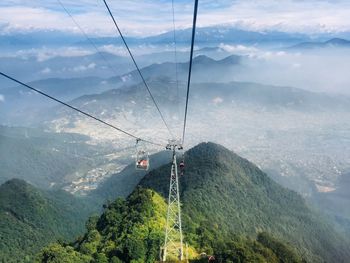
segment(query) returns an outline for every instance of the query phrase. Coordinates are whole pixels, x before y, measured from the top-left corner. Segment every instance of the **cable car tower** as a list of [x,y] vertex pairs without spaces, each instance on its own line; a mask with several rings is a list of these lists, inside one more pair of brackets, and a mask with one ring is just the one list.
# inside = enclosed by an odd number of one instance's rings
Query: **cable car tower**
[[173,151],[172,159],[172,163],[170,177],[169,194],[168,201],[167,218],[166,225],[165,238],[164,245],[162,249],[161,259],[164,263],[168,259],[177,259],[181,261],[184,259],[183,246],[182,221],[181,223],[181,209],[179,191],[178,174],[176,154],[176,150],[182,150],[183,148],[179,141],[173,140],[169,140],[169,142],[165,149]]

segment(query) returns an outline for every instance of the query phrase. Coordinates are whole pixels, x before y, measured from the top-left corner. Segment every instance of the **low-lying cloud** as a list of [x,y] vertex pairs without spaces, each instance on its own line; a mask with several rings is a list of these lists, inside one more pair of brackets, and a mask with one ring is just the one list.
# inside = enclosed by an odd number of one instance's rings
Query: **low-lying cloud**
[[235,72],[235,80],[240,81],[254,82],[282,86],[290,86],[312,91],[320,92],[350,94],[350,80],[348,76],[348,70],[350,67],[350,61],[344,58],[350,55],[350,49],[321,49],[323,50],[305,51],[267,51],[261,50],[251,53],[242,60],[243,66]]

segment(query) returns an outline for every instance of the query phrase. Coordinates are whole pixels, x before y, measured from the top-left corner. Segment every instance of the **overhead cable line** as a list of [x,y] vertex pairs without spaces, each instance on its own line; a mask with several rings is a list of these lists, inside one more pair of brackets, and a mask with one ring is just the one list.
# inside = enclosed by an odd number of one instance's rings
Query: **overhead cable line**
[[139,137],[121,129],[96,117],[86,112],[75,107],[56,98],[43,92],[28,85],[2,72],[0,72],[0,74],[8,79],[13,81],[23,86],[40,94],[67,107],[80,113],[101,123],[108,126],[137,140],[140,140],[147,143],[154,145],[163,147],[163,145],[152,141],[143,139]]
[[173,28],[173,32],[174,50],[175,70],[176,84],[177,91],[176,96],[177,104],[179,113],[180,113],[179,100],[179,89],[178,72],[178,66],[177,49],[176,33],[175,16],[175,11],[174,4],[174,0],[172,0],[172,6]]
[[198,6],[198,0],[195,0],[194,9],[193,21],[192,30],[191,48],[190,53],[189,69],[187,85],[186,104],[185,107],[184,124],[183,127],[182,144],[184,144],[186,128],[187,121],[187,117],[188,105],[189,95],[191,79],[192,70],[193,54],[195,37],[196,29],[196,25]]
[[100,57],[105,61],[107,65],[113,73],[117,76],[120,74],[113,68],[113,67],[109,62],[105,55],[103,55],[103,54],[92,40],[87,34],[84,30],[75,19],[73,16],[65,6],[60,0],[57,0],[57,1],[74,23],[84,36],[88,41],[92,47],[96,50]]
[[112,19],[117,30],[129,54],[146,88],[154,104],[157,109],[162,120],[168,130],[168,131],[172,137],[173,138],[174,138],[173,134],[170,129],[170,128],[165,120],[165,119],[157,103],[144,78],[138,65],[137,64],[135,59],[118,25],[106,1],[107,0],[103,0],[104,3],[107,9],[109,14]]

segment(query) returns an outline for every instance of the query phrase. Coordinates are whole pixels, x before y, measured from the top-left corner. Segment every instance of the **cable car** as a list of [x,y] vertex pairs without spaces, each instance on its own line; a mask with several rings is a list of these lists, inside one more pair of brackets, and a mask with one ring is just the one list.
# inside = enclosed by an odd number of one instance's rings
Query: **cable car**
[[183,176],[184,175],[184,171],[185,165],[183,160],[179,163],[180,171],[180,176]]
[[136,142],[136,155],[135,166],[136,170],[142,170],[147,171],[149,168],[149,155],[147,151],[144,150],[146,149],[141,149],[141,147],[139,143],[140,139],[137,139]]
[[180,169],[184,169],[185,166],[184,161],[181,161],[179,165],[180,167]]
[[214,256],[209,256],[208,258],[208,262],[215,262],[216,260]]

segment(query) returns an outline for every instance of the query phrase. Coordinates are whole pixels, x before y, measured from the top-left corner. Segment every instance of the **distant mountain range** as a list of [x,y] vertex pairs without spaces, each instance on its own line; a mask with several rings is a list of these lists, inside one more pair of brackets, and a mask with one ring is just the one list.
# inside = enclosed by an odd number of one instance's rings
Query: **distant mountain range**
[[[211,106],[215,103],[215,99],[219,98],[219,104],[222,108],[229,107],[233,105],[240,105],[245,108],[264,109],[276,110],[281,109],[288,109],[300,111],[311,111],[309,112],[336,110],[343,111],[348,109],[350,98],[342,96],[335,96],[319,93],[315,93],[295,88],[285,87],[280,87],[250,83],[233,82],[227,83],[207,83],[194,83],[192,87],[196,92],[191,94],[191,99],[193,107]],[[106,118],[125,118],[139,125],[145,124],[145,118],[147,115],[147,121],[151,121],[156,118],[151,100],[147,99],[148,95],[146,90],[142,83],[128,87],[122,88],[107,91],[100,94],[83,96],[72,101],[74,105],[95,115]],[[171,119],[171,115],[176,113],[177,97],[177,92],[176,83],[168,78],[148,79],[148,84],[156,99],[163,110],[166,117]],[[74,113],[67,114],[69,110],[62,107],[59,107],[54,118],[67,118],[67,115],[74,122],[78,115]],[[184,83],[180,83],[179,88],[179,94],[185,94],[185,87]],[[152,72],[158,72],[149,68],[150,72],[145,71],[147,76],[151,76]],[[136,114],[139,112],[141,105],[143,105],[143,115]],[[156,64],[153,68],[159,68]],[[203,78],[198,78],[197,81],[201,80]],[[160,71],[163,66],[159,66]]]
[[[248,43],[252,44],[257,43],[295,43],[311,39],[306,34],[290,33],[275,31],[252,31],[240,29],[230,26],[217,26],[213,27],[209,27],[197,28],[196,37],[196,43],[200,44],[237,43]],[[17,47],[16,48],[30,47],[51,46],[55,47],[64,46],[85,46],[91,44],[80,34],[72,34],[55,31],[42,31],[23,34],[4,35],[0,37],[0,46],[3,48]],[[173,43],[173,32],[171,31],[159,35],[144,37],[129,37],[126,35],[126,41],[131,45],[140,45],[144,44],[157,45],[161,45],[165,44],[169,45]],[[123,45],[119,36],[114,37],[99,37],[91,38],[94,43],[98,46],[105,45]],[[181,45],[189,45],[191,36],[191,28],[185,29],[177,30],[176,34],[177,38],[177,43]]]
[[[236,68],[235,67],[240,65],[241,60],[241,56],[231,55],[226,57],[222,59],[216,60],[204,55],[197,55],[193,60],[193,78],[192,76],[194,82],[213,82],[218,81],[223,82],[227,79],[226,75]],[[142,68],[142,73],[145,78],[149,79],[164,78],[168,78],[175,82],[176,78],[176,69],[178,79],[182,82],[187,79],[189,63],[178,63],[175,69],[176,64],[172,62],[166,62],[164,63],[158,63]],[[136,70],[118,77],[109,79],[112,82],[118,82],[127,80],[127,83],[136,83],[140,82],[140,76]]]
[[[282,32],[270,30],[260,31],[247,30],[227,25],[221,26],[217,26],[197,28],[196,37],[196,44],[202,46],[216,46],[221,43],[228,44],[246,44],[250,45],[254,44],[263,45],[289,45],[312,41],[321,41],[332,38],[350,38],[350,32],[332,33],[322,33],[310,35],[299,33]],[[82,47],[87,47],[92,48],[89,41],[81,34],[68,33],[57,31],[37,31],[37,32],[2,35],[0,37],[0,46],[3,51],[10,51],[15,49],[49,47],[60,48],[69,46]],[[131,47],[135,47],[145,45],[151,45],[160,46],[173,44],[173,32],[169,31],[158,35],[143,37],[130,37],[125,35],[126,40]],[[111,45],[122,46],[122,41],[118,35],[110,37],[90,37],[96,46],[102,46]],[[178,29],[176,32],[177,40],[177,44],[183,46],[189,46],[191,35],[191,28],[186,29]]]
[[[52,78],[29,82],[31,86],[58,98],[64,101],[69,101],[85,95],[87,99],[89,94],[96,94],[124,86],[127,87],[140,83],[141,79],[137,71],[134,70],[129,73],[115,77],[103,79],[95,77],[73,78]],[[0,94],[6,99],[0,104],[0,109],[5,113],[0,118],[1,123],[10,123],[16,121],[22,125],[26,125],[34,124],[35,120],[31,118],[33,115],[42,116],[41,109],[55,105],[52,101],[48,100],[37,94],[23,87],[15,86],[6,88],[4,87],[0,90]],[[224,71],[232,69],[240,63],[240,56],[230,56],[220,60],[215,60],[203,55],[194,58],[194,78],[203,81],[211,79],[220,79],[224,80],[226,73]],[[145,67],[141,69],[145,79],[166,78],[168,83],[163,83],[168,86],[173,85],[176,78],[176,74],[175,63],[165,62],[167,63],[154,64]],[[178,63],[178,76],[180,80],[185,80],[188,72],[188,63]],[[140,86],[143,92],[145,90]]]
[[97,52],[94,49],[92,54],[88,51],[77,52],[69,50],[61,53],[59,52],[42,51],[37,54],[33,53],[25,54],[20,54],[16,56],[12,54],[8,56],[0,57],[0,62],[2,65],[6,65],[6,72],[9,74],[14,74],[23,81],[29,81],[46,79],[51,78],[72,78],[93,77],[106,78],[111,76],[115,76],[126,73],[134,69],[132,62],[128,57],[115,55],[109,52]]
[[[295,88],[283,87],[276,87],[252,83],[246,83],[232,82],[223,84],[231,79],[236,69],[240,65],[241,57],[237,56],[229,56],[220,60],[215,60],[203,55],[194,58],[193,77],[194,89],[203,91],[195,97],[194,101],[203,100],[211,100],[217,97],[225,98],[224,103],[233,102],[245,105],[249,104],[264,107],[281,107],[285,108],[323,110],[332,109],[346,109],[349,105],[347,97],[343,97],[311,92]],[[145,87],[140,82],[140,77],[136,71],[113,78],[106,79],[92,78],[58,79],[48,79],[30,83],[29,84],[65,101],[73,100],[72,103],[76,106],[98,115],[104,112],[105,116],[113,114],[119,109],[132,110],[145,103],[149,104]],[[177,96],[175,63],[166,62],[159,64],[153,64],[142,69],[143,74],[147,81],[153,94],[157,94],[155,98],[168,106],[174,106],[176,98],[184,92],[188,67],[188,63],[179,63],[177,68],[179,81],[179,92]],[[35,105],[36,111],[40,110],[40,105],[44,108],[54,104],[39,95],[20,87],[4,89],[0,92],[6,97],[4,102],[0,105],[6,113],[2,118],[6,117],[11,121],[18,119],[20,123],[35,123],[35,115],[42,117],[47,115],[27,110]],[[169,112],[172,108],[166,107]],[[65,114],[67,110],[61,109]],[[170,104],[165,103],[170,100]]]
[[[343,97],[305,91],[297,88],[277,87],[252,83],[245,83],[233,82],[225,84],[221,82],[230,82],[235,71],[240,64],[243,57],[232,55],[218,61],[204,55],[199,55],[194,59],[193,76],[193,83],[202,83],[195,84],[194,89],[203,91],[196,100],[211,100],[216,97],[225,98],[225,103],[234,101],[241,104],[248,103],[264,107],[276,106],[285,108],[322,110],[331,109],[346,109],[349,105],[347,97]],[[123,108],[128,111],[148,101],[144,99],[148,97],[146,90],[141,81],[137,71],[133,71],[116,77],[105,79],[91,77],[67,79],[48,79],[32,82],[28,84],[62,100],[67,101],[73,100],[73,104],[98,115],[103,112],[107,114],[114,114],[115,110]],[[35,123],[35,116],[45,116],[40,111],[40,106],[46,108],[54,104],[46,99],[22,87],[2,89],[0,93],[4,96],[5,100],[0,106],[7,113],[2,118],[8,117],[3,122],[19,119],[19,123]],[[177,94],[176,73],[175,63],[165,62],[144,67],[141,70],[157,100],[166,101],[173,101],[169,105],[174,105]],[[180,95],[184,93],[188,69],[188,63],[179,63],[177,67]],[[125,107],[131,101],[137,103]],[[37,112],[27,111],[34,107]]]
[[344,39],[338,38],[334,38],[327,41],[321,42],[304,42],[290,47],[290,49],[312,49],[331,48],[350,48],[350,41]]

